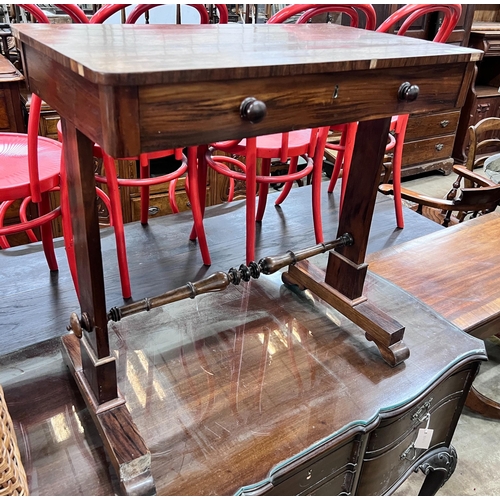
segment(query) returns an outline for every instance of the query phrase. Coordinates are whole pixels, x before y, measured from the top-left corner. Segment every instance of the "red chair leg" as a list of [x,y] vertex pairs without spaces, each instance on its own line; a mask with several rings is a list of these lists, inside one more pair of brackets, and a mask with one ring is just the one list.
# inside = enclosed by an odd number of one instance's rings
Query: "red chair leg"
[[346,138],[348,133],[348,126],[347,124],[342,132],[340,141],[339,142],[338,148],[330,148],[337,150],[337,154],[334,166],[327,191],[328,193],[332,193],[334,190],[339,177],[344,159]]
[[[267,198],[269,190],[269,183],[260,183],[259,188],[259,195],[258,202],[257,211],[255,219],[257,222],[261,222],[263,218],[267,202]],[[261,175],[265,177],[270,177],[271,158],[263,158],[262,161],[261,171]]]
[[255,259],[255,252],[256,230],[255,226],[256,190],[256,137],[247,138],[246,167],[247,165],[246,180],[246,258],[248,264]]
[[131,297],[131,289],[127,257],[123,220],[119,190],[115,165],[113,158],[105,153],[103,155],[103,161],[106,173],[106,177],[108,182],[109,196],[111,203],[112,216],[114,224],[114,228],[118,262],[123,297],[126,299]]
[[343,171],[341,189],[340,210],[342,207],[346,190],[348,177],[352,160],[353,153],[357,130],[358,126],[357,121],[353,123],[349,123],[346,127],[346,140],[344,157],[343,166]]
[[328,129],[322,129],[319,134],[313,160],[314,162],[314,166],[312,176],[312,206],[313,220],[316,242],[316,244],[324,242],[322,226],[321,205],[321,197],[323,161],[326,142],[328,135]]
[[[286,198],[291,190],[293,186],[293,181],[287,181],[283,187],[282,191],[276,201],[274,205],[280,205]],[[293,174],[297,171],[298,161],[298,157],[293,157],[290,159],[290,163],[288,171],[289,174]]]
[[[199,200],[202,217],[204,217],[206,201],[207,171],[208,168],[205,156],[206,152],[208,149],[208,145],[202,145],[197,147],[197,174],[198,184]],[[197,236],[195,226],[194,224],[189,237],[189,239],[195,241]]]
[[[58,267],[54,247],[52,227],[52,223],[49,222],[40,226],[41,239],[44,253],[48,263],[49,269],[52,271],[57,271]],[[42,193],[42,201],[38,205],[40,215],[46,214],[50,212],[50,201],[48,193]]]
[[393,192],[397,227],[403,229],[404,227],[404,219],[402,207],[401,186],[402,157],[406,130],[408,119],[408,115],[400,115],[397,120],[396,131],[396,143],[394,148],[393,163]]
[[[150,189],[148,185],[140,187],[140,197],[141,215],[140,219],[142,225],[147,225],[149,216],[149,205]],[[139,158],[140,158],[140,179],[146,179],[150,177],[150,164],[146,154],[141,154]]]
[[[74,242],[72,228],[71,216],[67,186],[67,178],[64,164],[61,159],[61,172],[60,195],[61,216],[64,242],[70,272],[74,285],[77,296],[79,298],[79,287],[76,262],[76,257],[74,249]],[[62,153],[61,158],[65,157]]]
[[203,222],[203,216],[202,205],[200,201],[200,196],[197,160],[197,147],[188,147],[188,168],[189,190],[189,195],[194,223],[193,231],[197,237],[200,250],[204,264],[208,266],[211,265],[211,260],[205,233]]

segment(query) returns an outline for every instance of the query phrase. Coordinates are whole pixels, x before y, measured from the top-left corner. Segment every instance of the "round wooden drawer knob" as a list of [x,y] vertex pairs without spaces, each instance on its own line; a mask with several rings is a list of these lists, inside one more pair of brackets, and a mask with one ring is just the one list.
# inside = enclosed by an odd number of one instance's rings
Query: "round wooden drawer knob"
[[419,92],[419,88],[417,85],[413,85],[409,82],[404,82],[400,87],[398,91],[398,99],[401,101],[411,102],[417,99]]
[[241,102],[240,109],[240,115],[242,119],[251,123],[259,123],[264,119],[267,114],[267,108],[264,102],[260,101],[253,97],[248,97]]

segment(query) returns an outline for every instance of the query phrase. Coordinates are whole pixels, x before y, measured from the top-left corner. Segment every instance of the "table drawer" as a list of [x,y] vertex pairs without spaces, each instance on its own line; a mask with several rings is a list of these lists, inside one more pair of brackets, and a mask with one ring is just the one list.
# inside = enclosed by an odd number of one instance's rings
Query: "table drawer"
[[416,404],[399,416],[385,419],[381,422],[380,426],[371,433],[367,448],[367,452],[382,452],[390,447],[405,434],[420,426],[422,421],[427,413],[432,413],[436,407],[440,405],[446,399],[457,395],[461,395],[471,372],[462,370],[447,379]]
[[[150,195],[149,203],[150,211],[150,217],[157,217],[173,213],[170,206],[168,193],[162,193],[160,194]],[[176,201],[180,212],[191,209],[190,208],[189,200],[185,191],[176,191]],[[140,197],[134,197],[131,199],[132,207],[132,214],[133,220],[140,220]]]
[[406,132],[405,139],[406,142],[443,135],[455,133],[460,116],[460,110],[450,112],[421,115],[412,115],[409,120]]
[[[165,146],[165,141],[169,141],[171,146],[192,142],[193,122],[202,133],[197,137],[198,143],[208,143],[218,140],[242,138],[249,136],[283,131],[284,128],[297,129],[343,122],[348,115],[351,120],[386,117],[395,114],[441,111],[456,107],[464,71],[462,63],[441,67],[431,66],[413,67],[406,72],[398,68],[375,69],[368,71],[356,71],[310,75],[235,80],[225,84],[219,81],[147,86],[139,88],[139,114],[141,118],[141,143],[146,151],[154,150]],[[250,95],[266,103],[267,115],[260,123],[252,124],[240,118],[240,103]],[[407,80],[419,86],[420,91],[417,99],[412,102],[399,101],[398,96],[399,87]],[[370,117],[365,114],[370,110]]]
[[325,452],[309,460],[291,472],[286,474],[281,478],[273,479],[274,487],[266,493],[274,496],[275,495],[289,495],[306,494],[320,489],[336,495],[345,492],[345,487],[350,488],[351,483],[350,479],[356,468],[359,450],[359,439],[354,439],[341,446]]
[[451,156],[455,138],[455,134],[438,137],[434,137],[417,141],[405,142],[403,150],[402,165],[404,166],[435,161],[447,158]]
[[[417,459],[424,454],[427,450],[414,448],[419,429],[425,429],[427,421],[424,421],[392,444],[390,448],[366,453],[363,462],[356,495],[382,495],[398,481],[408,469],[412,468]],[[461,403],[462,393],[457,393],[452,397],[444,400],[430,411],[429,428],[434,430],[429,448],[435,448],[449,444],[450,429],[458,408]],[[382,476],[381,471],[385,471]]]

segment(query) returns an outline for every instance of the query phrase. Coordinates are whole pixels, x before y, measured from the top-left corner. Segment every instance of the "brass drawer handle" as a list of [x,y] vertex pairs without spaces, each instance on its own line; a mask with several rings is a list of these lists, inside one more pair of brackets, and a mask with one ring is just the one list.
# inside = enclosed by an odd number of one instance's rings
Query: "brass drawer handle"
[[422,422],[427,418],[428,412],[429,409],[433,400],[433,397],[431,397],[414,413],[411,417],[412,422]]
[[[413,461],[417,456],[417,451],[414,445],[414,443],[412,443],[400,456],[400,460],[404,460]],[[410,452],[413,452],[413,456],[409,457]]]
[[435,148],[437,151],[441,151],[443,149],[444,145],[443,143],[440,143],[436,144]]
[[264,119],[267,114],[267,108],[265,103],[256,99],[255,97],[246,97],[242,102],[240,106],[240,115],[242,119],[251,123],[255,124],[260,122]]
[[440,123],[440,124],[442,128],[446,128],[449,124],[450,123],[449,120],[442,120]]
[[150,216],[152,216],[157,215],[160,211],[159,207],[153,206],[151,206],[148,208],[148,212]]
[[413,85],[409,82],[404,82],[400,87],[398,91],[398,100],[402,101],[411,102],[417,99],[419,92],[419,88],[417,85]]

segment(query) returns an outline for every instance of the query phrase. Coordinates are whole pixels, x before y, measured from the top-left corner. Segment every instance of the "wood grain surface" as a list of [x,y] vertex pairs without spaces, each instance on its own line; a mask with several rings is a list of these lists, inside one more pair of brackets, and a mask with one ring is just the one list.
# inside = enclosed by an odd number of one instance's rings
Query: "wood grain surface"
[[481,51],[405,38],[397,39],[391,35],[354,29],[333,24],[293,25],[261,25],[255,26],[235,24],[221,25],[41,25],[21,24],[12,27],[14,37],[94,83],[109,85],[146,85],[150,84],[285,76],[313,73],[360,70],[473,61],[481,57]]
[[486,338],[499,332],[500,324],[500,257],[498,253],[498,236],[500,232],[500,213],[494,212],[489,214],[397,246],[369,255],[368,260],[370,270],[390,280],[432,307],[445,317],[464,330],[481,338]]

